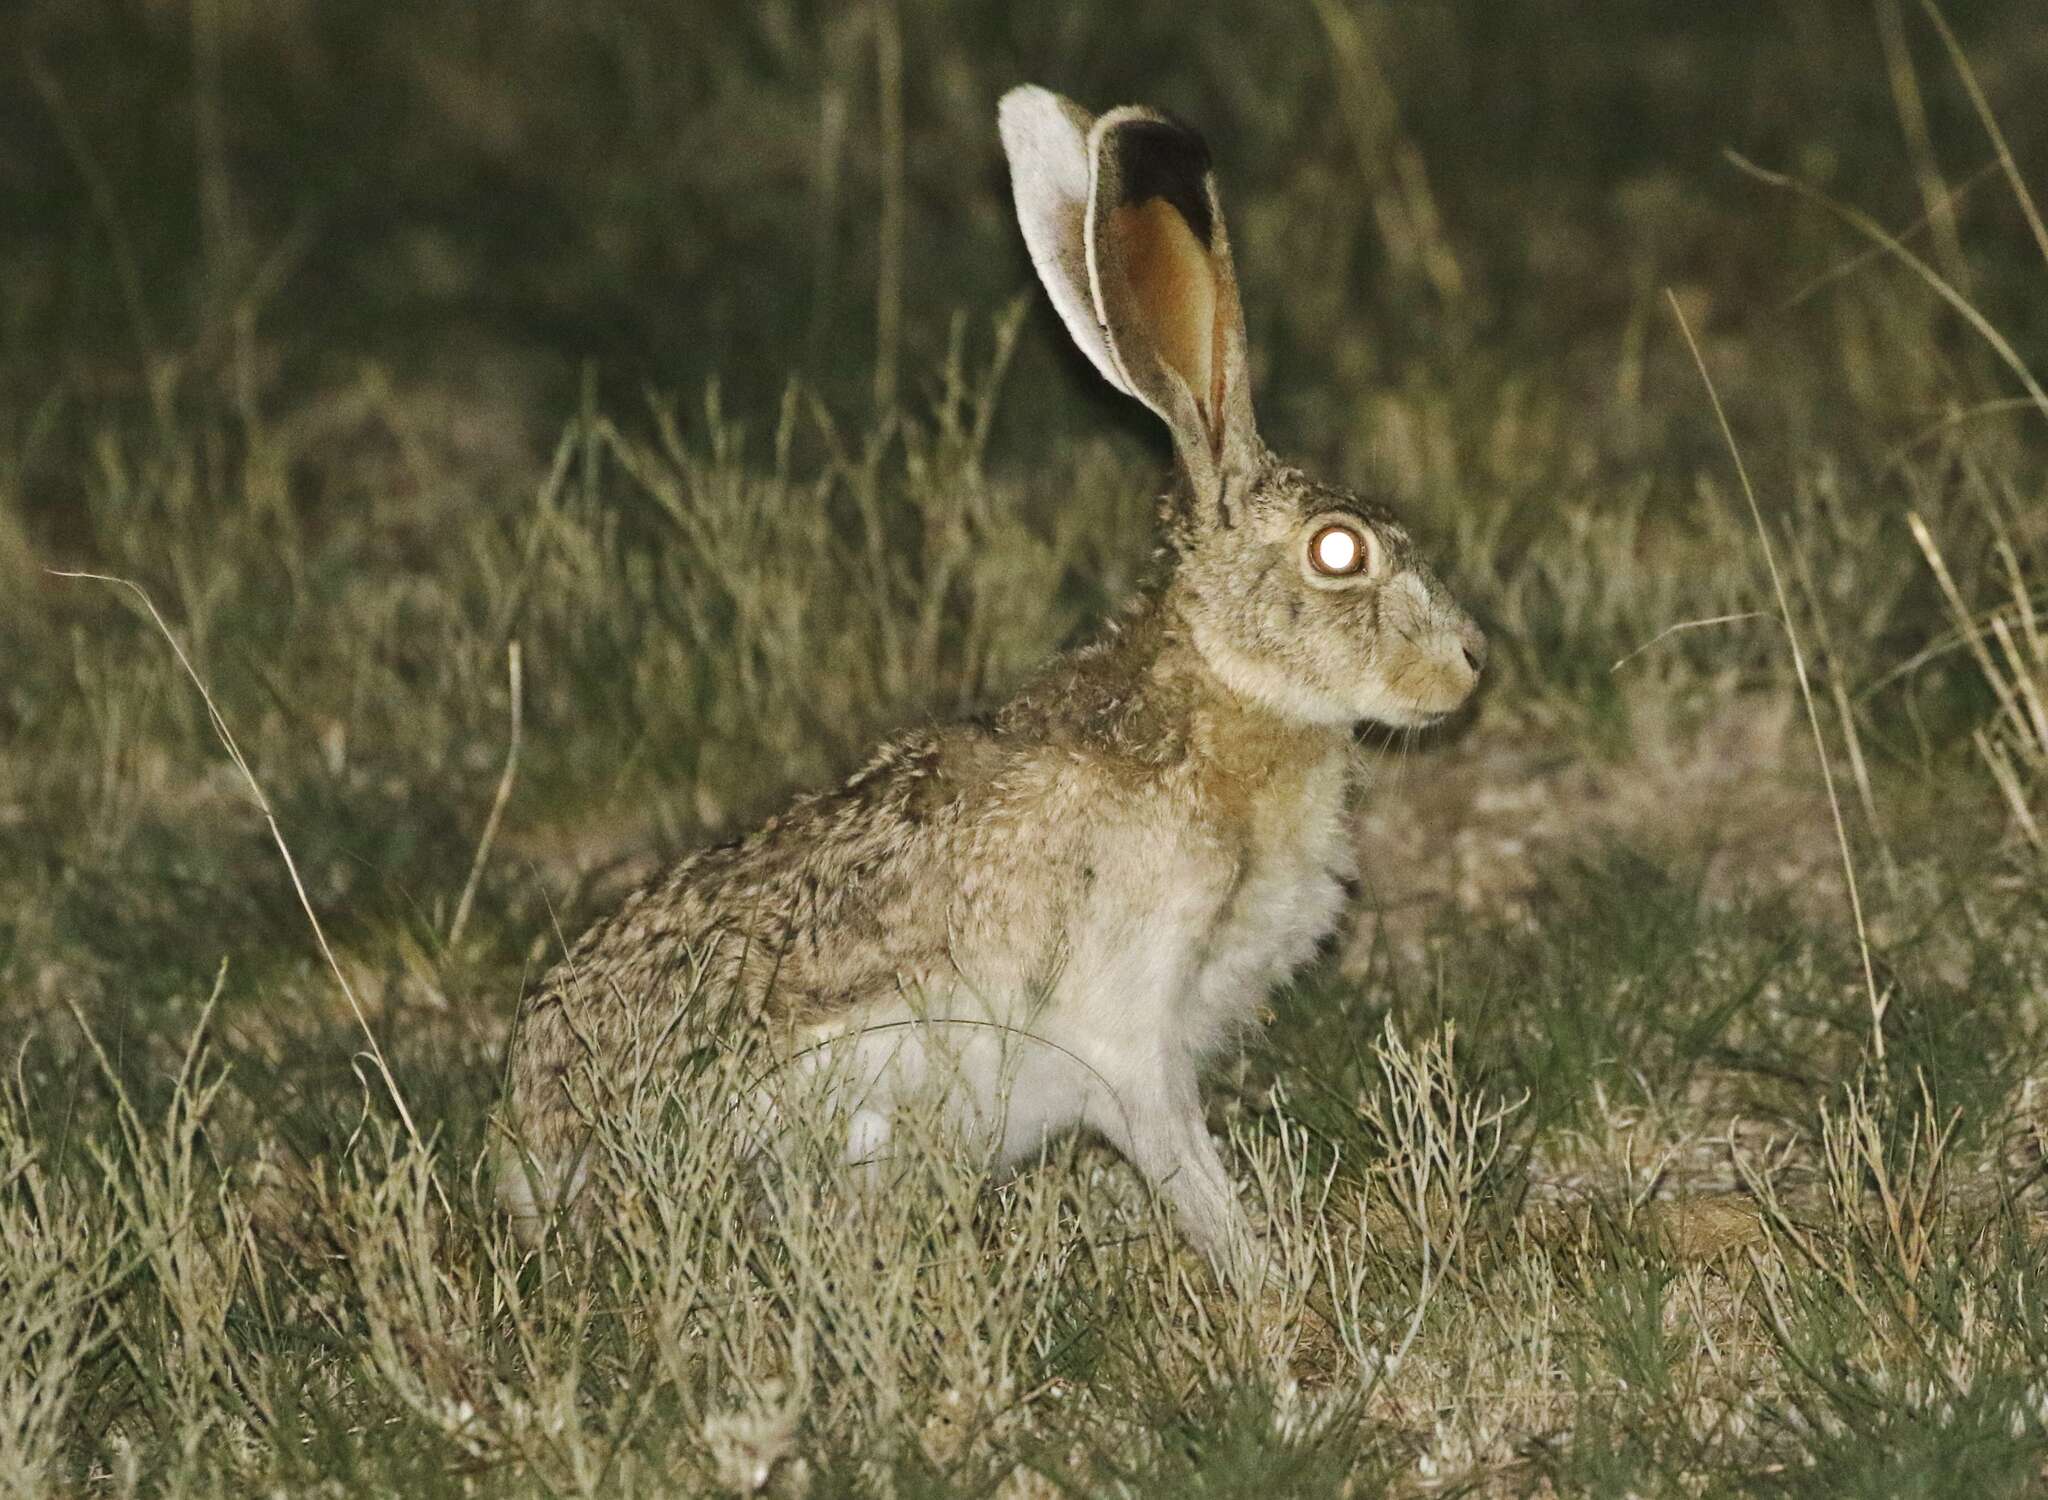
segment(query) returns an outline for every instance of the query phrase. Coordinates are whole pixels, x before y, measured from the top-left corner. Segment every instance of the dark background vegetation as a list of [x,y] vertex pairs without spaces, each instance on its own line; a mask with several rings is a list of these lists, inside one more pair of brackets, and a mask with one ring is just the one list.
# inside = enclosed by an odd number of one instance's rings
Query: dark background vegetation
[[[149,360],[225,366],[238,317],[258,344],[257,399],[286,406],[373,363],[472,387],[475,401],[536,452],[573,409],[586,365],[608,405],[719,380],[733,411],[767,412],[793,376],[856,412],[884,362],[907,395],[929,381],[956,310],[982,316],[1030,285],[991,123],[995,98],[1016,80],[1042,80],[1094,106],[1144,98],[1209,131],[1236,226],[1269,423],[1291,444],[1338,449],[1346,417],[1380,388],[1422,382],[1488,391],[1529,368],[1583,393],[1594,423],[1626,328],[1649,316],[1667,285],[1710,295],[1709,331],[1741,338],[1764,366],[1799,357],[1799,334],[1839,313],[1817,296],[1786,317],[1784,303],[1847,252],[1835,224],[1729,166],[1730,149],[1902,225],[1924,208],[1871,7],[1796,1],[1697,6],[1422,0],[1380,5],[1073,6],[716,4],[256,4],[31,4],[15,10],[0,117],[6,394],[17,426],[58,400],[81,418],[143,395]],[[2025,5],[1977,3],[1949,16],[2022,163],[2038,160],[2048,123],[2031,95],[2048,62],[2048,36]],[[1092,392],[1042,308],[1003,410],[1006,458],[1027,463],[1038,440],[1135,419]],[[1988,145],[1915,14],[1933,162],[1954,186],[1989,159]],[[2025,256],[1983,258],[1981,302],[2021,348],[2038,348],[2045,318]],[[2016,206],[1978,181],[1959,209],[1975,243],[2021,245]],[[1906,419],[1926,391],[1855,392]],[[39,486],[61,482],[76,446],[36,470]],[[1657,453],[1608,433],[1627,461]]]

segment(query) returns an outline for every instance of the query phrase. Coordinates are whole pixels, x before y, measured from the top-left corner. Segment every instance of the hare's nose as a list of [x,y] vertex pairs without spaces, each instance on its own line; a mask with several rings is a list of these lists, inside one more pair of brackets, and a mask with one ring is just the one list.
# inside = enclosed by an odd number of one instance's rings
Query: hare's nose
[[1459,630],[1460,644],[1464,660],[1475,676],[1482,672],[1488,653],[1487,639],[1477,626],[1468,622]]

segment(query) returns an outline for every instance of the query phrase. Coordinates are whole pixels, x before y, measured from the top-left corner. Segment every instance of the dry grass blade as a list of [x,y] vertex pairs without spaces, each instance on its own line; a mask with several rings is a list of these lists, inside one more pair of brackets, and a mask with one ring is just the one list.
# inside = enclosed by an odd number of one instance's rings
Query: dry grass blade
[[469,871],[449,927],[446,944],[452,948],[458,943],[466,926],[485,865],[516,778],[522,739],[522,659],[520,644],[515,640],[507,645],[508,688],[510,700],[510,725],[507,758]]
[[881,210],[877,234],[876,309],[876,354],[873,387],[876,412],[885,412],[895,406],[902,336],[904,247],[906,230],[905,135],[903,104],[903,49],[899,15],[892,0],[875,0],[872,10],[876,54],[878,125],[883,164]]
[[1958,286],[1969,286],[1968,268],[1954,210],[1955,197],[1942,180],[1924,101],[1905,36],[1899,0],[1883,0],[1875,7],[1879,34],[1884,49],[1896,113],[1905,138],[1935,246],[1949,278]]
[[2043,260],[2048,262],[2048,231],[2020,172],[2003,133],[1983,93],[1967,56],[1934,0],[1923,0],[1923,7],[1945,46],[1978,116],[1994,146],[1999,164],[2026,219]]
[[154,364],[161,346],[149,309],[134,238],[107,173],[98,160],[58,80],[33,51],[26,60],[29,80],[42,98],[66,150],[85,183],[89,200],[108,237],[116,278],[138,352],[146,369]]
[[2011,343],[1950,281],[1913,253],[1871,216],[1849,205],[1838,202],[1796,178],[1762,167],[1731,149],[1723,153],[1735,167],[1769,185],[1788,190],[1834,214],[1891,254],[1963,317],[2021,382],[2036,410],[2048,418],[2048,395]]
[[251,792],[285,864],[294,889],[324,959],[335,978],[366,1041],[368,1053],[415,1149],[424,1153],[425,1145],[353,987],[336,959],[266,795],[240,749],[207,686],[144,588],[130,580],[98,572],[51,570],[53,577],[97,581],[128,590],[138,599],[200,695],[218,739]]
[[[1864,702],[1901,680],[1959,650],[1968,649],[1977,631],[1990,628],[1992,621],[2001,617],[2007,606],[2001,604],[1971,613],[1958,623],[1958,627],[1942,634],[1895,666],[1878,675],[1855,694],[1855,702]],[[2032,596],[2026,591],[2023,581],[2016,591],[2024,616],[2035,607]]]
[[[2014,598],[1983,617],[1972,616],[1932,531],[1917,512],[1908,515],[1909,528],[1940,589],[1962,640],[2000,705],[1991,726],[1974,731],[1972,741],[2026,840],[2038,851],[2048,852],[2048,841],[2030,804],[2024,773],[2048,771],[2048,667],[2048,656],[2036,625],[2034,604],[2010,541],[2001,535],[1999,545]],[[2015,637],[2007,612],[2021,621],[2021,636]],[[1986,637],[1999,647],[1995,654]]]
[[1743,611],[1678,622],[1667,626],[1614,662],[1609,672],[1618,672],[1623,666],[1651,649],[1670,636],[1680,632],[1769,617],[1763,611]]
[[1986,681],[1993,689],[2005,714],[2018,720],[2020,712],[2013,688],[1985,645],[1982,632],[1973,626],[1971,614],[1939,548],[1924,520],[1916,511],[1907,516],[1909,529],[1936,579],[1969,649]]
[[1794,624],[1788,597],[1756,495],[1716,387],[1677,296],[1667,291],[1667,298],[1704,385],[1736,470],[1766,562],[1783,626],[1790,646],[1796,677],[1813,738],[1839,848],[1855,928],[1871,1014],[1873,1052],[1878,1061],[1884,1060],[1883,1021],[1889,997],[1877,985],[1854,861],[1799,635]]
[[1371,198],[1382,243],[1393,263],[1405,273],[1420,272],[1446,304],[1454,305],[1464,296],[1467,280],[1447,235],[1417,147],[1403,129],[1398,104],[1355,10],[1331,0],[1314,0],[1313,8],[1331,49],[1339,110],[1352,140],[1358,170]]
[[1992,775],[2017,823],[2030,844],[2044,854],[2048,854],[2048,840],[2031,810],[2019,773],[2006,749],[1982,730],[1973,731],[1973,744]]
[[[1828,686],[1840,721],[1853,779],[1871,836],[1875,839],[1888,889],[1896,899],[1901,887],[1901,871],[1878,814],[1874,788],[1855,713],[1841,669],[1830,670]],[[1793,554],[1819,636],[1821,649],[1831,663],[1842,660],[1827,624],[1820,587],[1815,578],[1806,550],[1794,543]]]
[[[1811,278],[1779,303],[1776,310],[1782,313],[1795,309],[1835,283],[1853,275],[1887,254],[1881,245],[1867,246]],[[1945,192],[1942,202],[1951,211],[1962,204],[1977,187],[1997,174],[2000,164],[1995,158],[1980,163]],[[1902,243],[1930,230],[1932,211],[1924,211],[1896,233]]]

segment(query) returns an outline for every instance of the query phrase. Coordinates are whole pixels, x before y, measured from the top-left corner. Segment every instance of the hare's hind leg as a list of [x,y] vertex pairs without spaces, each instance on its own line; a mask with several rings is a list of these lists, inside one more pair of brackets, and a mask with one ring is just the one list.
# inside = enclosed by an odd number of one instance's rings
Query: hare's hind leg
[[571,1207],[588,1179],[588,1165],[581,1151],[567,1158],[531,1152],[516,1138],[507,1133],[496,1148],[494,1166],[496,1200],[500,1210],[507,1215],[516,1239],[529,1250],[538,1246],[549,1224]]
[[793,1071],[792,1087],[803,1101],[796,1113],[833,1155],[876,1184],[887,1181],[890,1158],[903,1150],[942,1147],[984,1164],[1003,1153],[1010,1090],[1019,1066],[1005,1030],[980,1016],[953,1016],[943,1003],[953,997],[919,997],[917,1005],[897,1001],[862,1012],[814,1035],[800,1050],[802,1067]]

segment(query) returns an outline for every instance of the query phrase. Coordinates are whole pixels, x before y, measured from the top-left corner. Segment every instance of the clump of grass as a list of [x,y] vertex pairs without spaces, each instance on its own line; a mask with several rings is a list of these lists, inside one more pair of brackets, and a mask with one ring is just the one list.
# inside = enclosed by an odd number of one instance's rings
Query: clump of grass
[[73,1402],[88,1365],[110,1336],[106,1304],[128,1272],[127,1248],[111,1241],[93,1198],[48,1168],[43,1147],[31,1133],[29,1104],[18,1075],[9,1078],[0,1105],[0,1284],[0,1483],[16,1494],[38,1494],[61,1483],[73,1434]]
[[2024,565],[2007,524],[1994,513],[1995,548],[2009,592],[2006,598],[1983,613],[1971,611],[1955,582],[1942,548],[1918,513],[1908,518],[1914,539],[1941,587],[1957,632],[1998,705],[1989,723],[1971,730],[1972,743],[1992,777],[2018,831],[2039,857],[2048,858],[2048,835],[2036,810],[2043,786],[2048,784],[2048,632],[2044,632],[2031,578],[2042,570]]

